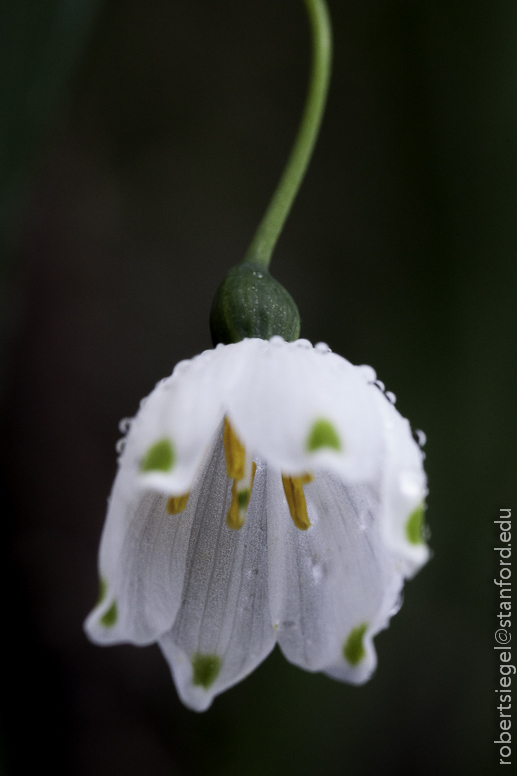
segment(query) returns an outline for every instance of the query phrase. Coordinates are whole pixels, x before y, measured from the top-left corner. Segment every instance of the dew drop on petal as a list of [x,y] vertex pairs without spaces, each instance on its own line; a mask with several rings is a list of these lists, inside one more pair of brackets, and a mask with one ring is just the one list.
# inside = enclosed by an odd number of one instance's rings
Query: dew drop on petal
[[270,338],[269,342],[273,345],[280,345],[284,343],[284,338],[279,335],[275,335]]
[[295,341],[295,345],[296,345],[301,348],[307,350],[312,349],[312,344],[309,340],[305,339],[302,338]]
[[125,437],[123,437],[116,442],[115,448],[118,455],[122,454],[124,450],[126,445],[126,441]]
[[120,432],[124,434],[128,433],[131,427],[133,420],[133,418],[126,417],[121,419],[118,425]]
[[173,375],[178,375],[186,371],[189,367],[191,363],[191,361],[187,360],[183,360],[179,362],[178,362],[174,368],[173,373]]
[[372,366],[366,365],[358,365],[357,369],[363,378],[369,383],[375,383],[376,379],[376,373]]
[[401,492],[409,498],[417,498],[422,492],[420,476],[414,471],[410,470],[406,470],[399,475],[399,483]]
[[415,429],[413,432],[413,437],[417,443],[421,448],[425,446],[427,439],[425,432],[419,429]]
[[321,342],[320,342],[315,345],[315,350],[322,353],[328,353],[332,352],[330,347],[329,347],[327,343]]
[[377,379],[374,384],[383,392],[385,391],[385,385],[381,380]]
[[386,391],[385,395],[389,402],[394,405],[396,402],[396,396],[393,392],[389,391]]
[[324,573],[323,575],[323,570],[320,564],[317,564],[312,567],[312,576],[315,583],[318,584],[323,579]]
[[401,608],[404,600],[402,592],[401,594],[400,592],[392,608],[389,613],[389,616],[392,617],[398,613],[398,612]]

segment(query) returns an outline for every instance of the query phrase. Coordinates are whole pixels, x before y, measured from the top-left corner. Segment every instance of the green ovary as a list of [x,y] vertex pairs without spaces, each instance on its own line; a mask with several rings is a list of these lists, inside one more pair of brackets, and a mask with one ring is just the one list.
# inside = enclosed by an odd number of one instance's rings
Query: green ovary
[[318,419],[313,425],[307,439],[306,445],[307,451],[312,452],[316,451],[322,448],[329,448],[339,451],[342,449],[339,436],[333,425],[327,419]]
[[343,647],[343,654],[346,660],[353,666],[358,665],[364,658],[366,654],[363,642],[363,638],[368,626],[368,623],[363,623],[351,631]]
[[140,468],[142,472],[154,472],[152,471],[167,472],[173,468],[175,461],[175,454],[173,446],[169,439],[163,438],[150,447],[142,459]]
[[238,494],[238,502],[239,508],[244,509],[246,509],[248,503],[249,497],[249,491],[247,488],[246,490],[240,491]]
[[408,541],[412,544],[416,545],[424,543],[423,531],[424,523],[424,505],[420,504],[412,513],[408,519],[406,525],[406,534]]
[[203,687],[206,691],[211,687],[219,675],[221,667],[221,661],[218,655],[214,654],[203,654],[197,653],[192,656],[191,660],[193,671],[193,677],[192,681],[194,685]]

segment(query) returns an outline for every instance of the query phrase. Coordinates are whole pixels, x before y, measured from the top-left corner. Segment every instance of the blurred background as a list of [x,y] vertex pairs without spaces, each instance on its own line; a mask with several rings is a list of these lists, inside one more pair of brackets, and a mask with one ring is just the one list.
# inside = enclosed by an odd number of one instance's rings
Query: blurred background
[[516,459],[516,360],[517,4],[511,0],[329,0],[335,34],[335,60],[329,103],[317,150],[274,257],[271,271],[295,297],[302,315],[302,336],[328,345],[354,363],[369,363],[398,398],[398,409],[427,434],[428,514],[434,558],[406,588],[403,608],[376,641],[380,666],[366,687],[352,687],[294,668],[276,651],[248,679],[218,698],[208,712],[199,715],[182,707],[158,648],[93,647],[83,635],[82,622],[97,597],[97,548],[116,462],[117,425],[177,362],[211,346],[207,319],[213,294],[224,273],[243,256],[281,171],[300,119],[309,69],[309,32],[301,0],[6,0],[2,6],[1,263],[4,541],[5,701],[1,768],[10,776],[47,763],[56,775],[251,776],[490,773],[495,769],[493,632],[495,620],[493,519],[513,502]]

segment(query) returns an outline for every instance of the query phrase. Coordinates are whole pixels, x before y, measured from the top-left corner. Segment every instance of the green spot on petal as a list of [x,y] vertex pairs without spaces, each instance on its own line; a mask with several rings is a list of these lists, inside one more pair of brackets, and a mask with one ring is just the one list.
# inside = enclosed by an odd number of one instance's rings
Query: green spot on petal
[[144,472],[158,471],[163,472],[167,472],[171,470],[175,462],[175,453],[172,444],[168,438],[163,438],[150,447],[144,456],[141,463],[141,470]]
[[363,623],[351,631],[343,647],[343,654],[346,660],[353,666],[358,665],[364,658],[366,654],[363,642],[363,638],[368,626],[368,623]]
[[423,531],[424,523],[424,504],[420,504],[413,512],[408,519],[406,526],[406,535],[410,543],[416,545],[424,543]]
[[96,606],[97,605],[101,604],[106,597],[108,586],[106,580],[100,576],[99,581],[99,593],[97,602]]
[[221,666],[221,661],[218,655],[214,654],[203,654],[197,653],[193,655],[191,660],[193,669],[193,685],[200,686],[207,690],[213,685],[219,674]]
[[333,425],[328,420],[320,419],[314,423],[307,439],[306,447],[308,452],[313,452],[323,448],[330,448],[336,450],[341,450],[341,443],[338,435]]
[[245,489],[247,490],[240,491],[238,494],[238,504],[240,509],[244,509],[247,507],[249,495],[249,490]]
[[114,601],[108,610],[104,614],[100,619],[100,624],[107,628],[114,626],[118,618],[118,613],[116,601]]

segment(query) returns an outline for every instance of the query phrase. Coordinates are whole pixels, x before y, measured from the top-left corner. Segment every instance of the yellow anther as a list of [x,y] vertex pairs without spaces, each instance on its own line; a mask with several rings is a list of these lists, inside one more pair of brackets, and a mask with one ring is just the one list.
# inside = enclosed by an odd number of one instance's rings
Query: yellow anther
[[233,430],[227,418],[225,416],[224,427],[224,433],[223,438],[226,460],[227,474],[230,479],[239,480],[243,479],[245,471],[245,449]]
[[178,514],[186,508],[190,493],[188,493],[178,496],[172,496],[168,498],[167,505],[167,512],[170,514]]
[[308,515],[305,495],[303,489],[303,485],[312,481],[312,475],[309,474],[298,477],[282,476],[282,482],[292,520],[297,528],[301,530],[307,530],[311,525]]
[[251,472],[249,487],[246,487],[245,483],[234,480],[232,486],[232,501],[228,512],[226,521],[229,528],[233,530],[239,530],[244,524],[245,518],[251,495],[256,469],[256,463],[252,461]]

